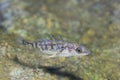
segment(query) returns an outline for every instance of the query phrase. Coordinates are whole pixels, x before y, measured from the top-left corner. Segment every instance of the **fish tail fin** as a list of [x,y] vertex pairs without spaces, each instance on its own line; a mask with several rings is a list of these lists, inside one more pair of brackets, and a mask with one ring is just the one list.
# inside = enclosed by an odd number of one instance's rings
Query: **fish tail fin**
[[24,40],[22,40],[22,44],[25,45],[29,45],[30,43]]

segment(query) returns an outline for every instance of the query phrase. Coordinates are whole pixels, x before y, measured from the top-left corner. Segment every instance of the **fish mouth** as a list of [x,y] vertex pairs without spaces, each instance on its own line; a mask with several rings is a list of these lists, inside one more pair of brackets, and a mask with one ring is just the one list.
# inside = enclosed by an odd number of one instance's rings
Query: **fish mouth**
[[89,55],[92,53],[89,51],[88,51],[84,54]]
[[86,52],[82,52],[81,55],[90,55],[91,54],[90,51],[84,51]]

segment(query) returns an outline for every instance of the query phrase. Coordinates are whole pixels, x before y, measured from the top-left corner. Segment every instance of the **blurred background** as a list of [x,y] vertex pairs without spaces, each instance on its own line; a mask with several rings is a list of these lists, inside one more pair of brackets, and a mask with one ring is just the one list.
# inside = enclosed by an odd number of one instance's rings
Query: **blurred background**
[[[12,64],[11,66],[17,64],[6,61],[6,56],[9,58],[13,58],[13,54],[15,55],[19,53],[24,53],[25,55],[19,55],[25,58],[27,53],[34,53],[31,51],[32,52],[26,52],[23,50],[21,51],[16,41],[20,37],[27,40],[32,41],[42,38],[47,38],[49,34],[52,34],[56,36],[62,36],[65,40],[80,43],[85,45],[91,52],[91,56],[80,59],[81,58],[68,58],[70,59],[63,58],[58,60],[59,65],[67,64],[66,65],[65,71],[67,71],[78,77],[77,79],[71,79],[74,80],[80,80],[80,78],[84,80],[119,80],[120,78],[120,69],[119,71],[120,63],[120,0],[0,0],[0,46],[1,64],[0,69],[1,71],[4,66],[4,62],[6,62],[6,64]],[[17,70],[15,69],[18,73],[17,75],[17,73],[13,75],[12,71],[14,68],[10,69],[10,65],[7,65],[7,71],[0,72],[0,79],[3,80],[7,80],[5,76],[12,80],[22,80],[20,76],[20,74],[18,79],[16,76],[18,77],[18,74],[22,73],[21,68]],[[32,78],[26,79],[23,80],[27,80],[69,80],[68,75],[64,78],[54,76],[52,77],[47,74],[49,73],[43,73],[47,75],[42,76],[43,78],[36,77],[36,76],[32,74],[33,73],[35,72],[31,71]],[[52,62],[56,59],[52,59],[51,62],[47,62],[47,64],[52,64],[53,66]],[[7,72],[12,74],[12,76],[7,75]],[[43,79],[46,77],[44,76],[51,77],[48,79]],[[27,72],[24,69],[23,71],[25,75]],[[75,65],[77,66],[73,66],[73,62]],[[13,50],[12,52],[8,50]],[[33,56],[32,59],[34,58]],[[39,62],[34,62],[37,63]]]

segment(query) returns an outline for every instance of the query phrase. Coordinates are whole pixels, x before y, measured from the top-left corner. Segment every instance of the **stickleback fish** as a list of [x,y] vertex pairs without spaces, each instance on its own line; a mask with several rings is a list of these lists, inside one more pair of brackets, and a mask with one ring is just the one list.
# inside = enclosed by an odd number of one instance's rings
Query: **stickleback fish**
[[52,35],[52,40],[48,39],[42,39],[37,41],[31,42],[25,41],[27,40],[22,40],[22,44],[28,46],[32,46],[34,48],[38,48],[39,49],[41,53],[49,54],[50,56],[48,57],[58,57],[56,56],[60,57],[64,57],[77,56],[83,56],[91,54],[90,53],[89,49],[88,51],[87,48],[82,45],[74,43],[72,43],[68,42],[62,39],[60,40],[55,39],[54,35],[53,37]]

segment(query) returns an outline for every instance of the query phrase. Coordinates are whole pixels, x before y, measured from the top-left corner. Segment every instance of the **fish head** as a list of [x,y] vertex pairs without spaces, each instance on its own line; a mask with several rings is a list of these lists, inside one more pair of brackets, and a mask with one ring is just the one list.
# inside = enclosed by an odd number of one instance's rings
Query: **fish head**
[[74,54],[79,56],[83,56],[91,54],[90,53],[90,52],[86,47],[82,45],[78,45],[75,49]]
[[74,48],[69,49],[69,48],[64,49],[58,56],[68,57],[73,56],[86,56],[90,54],[90,52],[87,48],[82,45],[74,45]]

